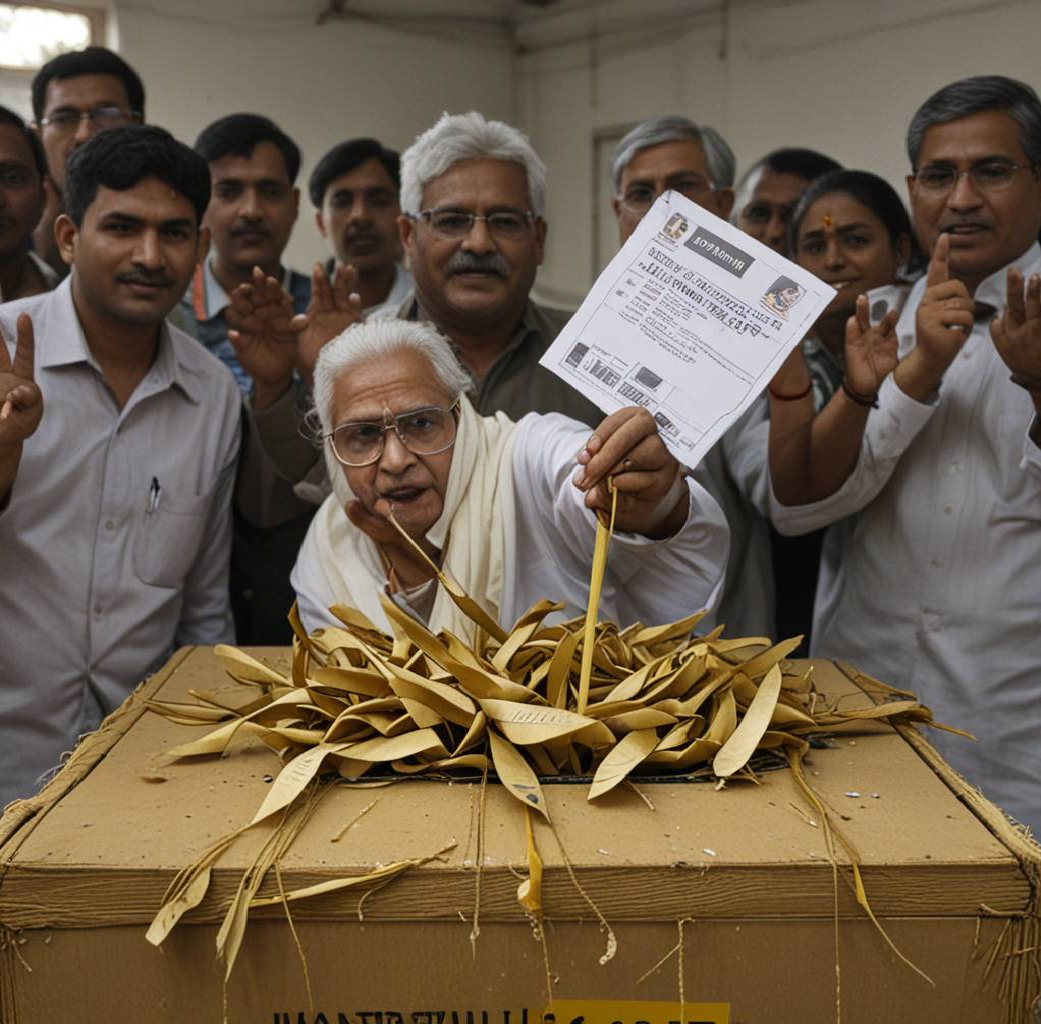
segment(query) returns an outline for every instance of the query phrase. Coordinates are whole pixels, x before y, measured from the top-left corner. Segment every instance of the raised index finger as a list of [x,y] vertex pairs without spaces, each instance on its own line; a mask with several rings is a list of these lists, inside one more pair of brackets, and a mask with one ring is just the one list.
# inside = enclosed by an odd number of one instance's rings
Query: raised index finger
[[[17,336],[15,357],[11,368],[14,375],[24,380],[34,380],[34,331],[31,317],[24,313],[17,318]],[[2,345],[4,349],[6,357],[6,345]]]
[[950,279],[949,257],[950,237],[948,233],[940,233],[928,266],[926,286],[931,287],[945,282]]

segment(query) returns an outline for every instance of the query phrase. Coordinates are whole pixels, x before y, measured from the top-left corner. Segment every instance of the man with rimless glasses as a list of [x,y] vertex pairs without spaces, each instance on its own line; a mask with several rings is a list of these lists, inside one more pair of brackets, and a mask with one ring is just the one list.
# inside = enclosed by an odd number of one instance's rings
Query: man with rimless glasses
[[69,269],[58,252],[54,236],[54,224],[62,209],[66,164],[73,151],[97,132],[143,121],[145,97],[142,81],[135,71],[115,53],[102,47],[91,46],[83,50],[60,54],[42,67],[34,78],[31,87],[34,121],[33,125],[43,144],[54,189],[49,189],[48,202],[34,236],[36,251],[62,276]]
[[796,533],[836,522],[825,543],[811,654],[842,658],[897,686],[915,691],[940,720],[974,733],[977,743],[940,735],[936,741],[950,762],[1015,817],[1041,835],[1041,591],[1037,568],[1041,560],[1041,255],[1041,102],[1031,87],[1000,75],[962,79],[938,91],[919,108],[908,129],[909,189],[914,225],[923,249],[932,254],[928,272],[913,288],[896,328],[900,361],[878,390],[876,410],[869,416],[855,467],[835,493],[811,505],[778,509],[773,518],[782,531]]

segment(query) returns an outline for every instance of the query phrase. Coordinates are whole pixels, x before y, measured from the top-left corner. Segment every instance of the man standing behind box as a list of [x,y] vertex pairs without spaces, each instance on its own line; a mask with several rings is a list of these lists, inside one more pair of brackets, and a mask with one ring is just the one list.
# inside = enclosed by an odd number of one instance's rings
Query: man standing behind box
[[935,741],[958,770],[1012,814],[1041,834],[1041,440],[1041,248],[1041,102],[1032,88],[1006,77],[984,76],[957,81],[934,94],[916,113],[908,130],[909,186],[914,225],[923,249],[932,254],[928,274],[916,284],[897,324],[900,363],[879,389],[876,411],[868,417],[855,466],[838,490],[811,505],[775,509],[775,523],[785,532],[802,532],[841,520],[826,538],[815,615],[813,654],[842,658],[892,684],[914,691],[939,719],[974,733],[977,743],[937,733]]
[[[724,435],[695,470],[694,477],[711,494],[723,509],[732,537],[724,591],[712,621],[726,624],[728,636],[775,634],[773,580],[768,526],[761,513],[767,512],[769,491],[767,457],[768,429],[766,400],[761,397]],[[664,116],[641,123],[622,139],[614,153],[611,168],[615,193],[614,206],[622,242],[628,239],[657,198],[668,189],[677,192],[725,220],[733,204],[734,155],[723,139],[712,129],[678,116]]]
[[337,265],[354,267],[357,272],[357,291],[362,311],[385,304],[399,305],[412,288],[412,276],[399,264],[400,240],[398,227],[400,178],[400,159],[397,153],[385,148],[376,139],[360,138],[340,143],[322,157],[309,179],[309,193],[316,210],[316,223],[322,235],[331,242],[335,256],[326,263],[326,275],[332,279]]
[[181,644],[227,642],[232,634],[226,587],[230,531],[229,505],[238,447],[241,398],[228,371],[194,341],[164,323],[207,246],[199,226],[210,194],[206,163],[160,128],[130,126],[99,134],[71,156],[66,179],[66,211],[55,224],[59,250],[73,272],[56,291],[0,306],[0,534],[0,606],[0,802],[28,795],[46,770]]

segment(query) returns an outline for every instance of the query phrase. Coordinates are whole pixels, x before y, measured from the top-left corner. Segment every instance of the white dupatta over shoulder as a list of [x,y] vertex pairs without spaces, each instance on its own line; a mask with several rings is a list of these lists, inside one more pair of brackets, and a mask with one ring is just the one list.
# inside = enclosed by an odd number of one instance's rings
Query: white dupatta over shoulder
[[[426,536],[442,553],[441,567],[497,620],[501,608],[506,552],[513,549],[516,530],[512,452],[515,424],[501,412],[492,417],[481,417],[464,395],[460,400],[460,416],[442,514]],[[343,507],[354,498],[338,463],[329,458],[334,491],[320,506],[311,528],[319,570],[325,578],[328,593],[334,594],[338,603],[357,608],[375,624],[389,631],[390,627],[379,599],[386,589],[386,574],[375,542],[350,522]],[[436,632],[446,628],[459,637],[470,639],[473,631],[473,624],[439,586],[428,625]]]

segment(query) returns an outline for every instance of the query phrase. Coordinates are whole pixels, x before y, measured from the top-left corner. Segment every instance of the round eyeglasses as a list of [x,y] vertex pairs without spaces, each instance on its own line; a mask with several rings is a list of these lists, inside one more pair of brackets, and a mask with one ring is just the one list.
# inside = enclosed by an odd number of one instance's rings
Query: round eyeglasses
[[435,455],[447,450],[456,442],[458,402],[446,409],[432,406],[415,409],[396,415],[385,409],[382,422],[362,421],[342,423],[324,436],[331,444],[334,455],[341,464],[353,468],[368,466],[378,461],[384,452],[386,431],[393,429],[401,443],[412,454],[423,456]]
[[532,211],[502,210],[486,214],[478,214],[468,211],[452,209],[428,209],[419,212],[415,218],[426,222],[432,234],[439,239],[457,241],[467,237],[477,221],[483,221],[489,233],[497,239],[511,241],[520,239],[527,234],[536,217]]
[[38,123],[41,128],[48,128],[59,134],[70,134],[78,130],[81,123],[85,120],[91,121],[97,130],[105,130],[141,121],[142,117],[141,113],[134,111],[128,111],[114,104],[101,104],[88,111],[79,111],[68,109],[61,109],[51,115],[41,118]]

